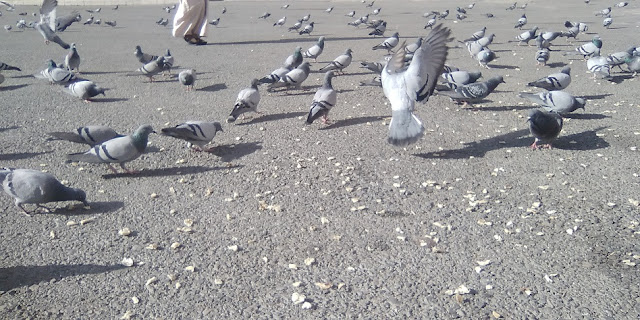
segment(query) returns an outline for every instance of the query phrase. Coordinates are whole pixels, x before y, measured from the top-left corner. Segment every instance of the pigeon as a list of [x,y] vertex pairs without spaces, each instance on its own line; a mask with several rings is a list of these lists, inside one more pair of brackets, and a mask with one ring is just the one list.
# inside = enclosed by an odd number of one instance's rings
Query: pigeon
[[395,32],[392,36],[386,39],[381,43],[371,48],[374,50],[383,49],[385,49],[390,53],[392,49],[398,45],[399,41],[399,33]]
[[15,11],[15,6],[11,4],[6,1],[0,1],[0,4],[2,4],[6,6],[6,11],[13,12],[11,11]]
[[457,6],[456,11],[461,14],[465,14],[467,13],[465,9],[458,7]]
[[259,15],[258,19],[265,19],[271,15],[269,12],[264,12],[260,17]]
[[606,16],[610,14],[611,12],[611,7],[606,7],[608,8],[604,9],[594,15],[598,16]]
[[551,42],[545,39],[544,38],[541,32],[536,38],[536,47],[539,49],[549,49],[551,45]]
[[510,6],[505,9],[508,10],[512,10],[516,9],[517,5],[517,2],[515,2]]
[[458,13],[457,15],[456,13],[456,19],[460,21],[461,21],[467,18],[467,16],[463,14]]
[[536,87],[550,91],[561,90],[566,89],[571,83],[571,67],[564,67],[560,72],[551,74],[547,76],[534,81],[528,83],[527,86],[532,87]]
[[437,17],[441,20],[446,19],[446,18],[449,14],[449,10],[448,9],[446,10]]
[[174,127],[170,127],[161,129],[161,134],[187,141],[189,147],[193,147],[197,151],[211,152],[212,148],[206,149],[203,147],[212,141],[218,131],[223,131],[220,122],[188,121]]
[[298,21],[302,22],[306,22],[310,20],[311,14],[308,14],[304,16]]
[[167,20],[169,19],[163,19],[165,18],[161,19],[159,23],[158,24],[158,25],[163,26],[167,26],[169,21]]
[[82,17],[81,16],[77,11],[73,11],[71,14],[60,17],[57,17],[55,20],[56,26],[55,30],[58,32],[64,32],[69,26],[75,22],[77,22],[81,21]]
[[69,49],[69,45],[62,40],[53,30],[56,30],[56,22],[57,0],[44,0],[40,9],[40,21],[35,24],[34,28],[39,31],[44,38],[45,44],[49,44],[51,41],[56,43],[65,49]]
[[284,67],[291,69],[298,67],[303,61],[303,56],[301,52],[302,49],[300,46],[296,47],[294,53],[286,58],[284,63]]
[[92,16],[86,20],[83,24],[84,25],[89,25],[93,23],[94,19],[94,17]]
[[153,76],[160,73],[164,70],[164,58],[165,57],[161,56],[155,60],[148,63],[139,68],[137,71],[141,72],[141,73],[149,78],[150,82],[153,82]]
[[472,83],[458,87],[452,91],[444,91],[439,93],[449,97],[453,100],[457,102],[462,102],[466,105],[471,103],[480,101],[485,98],[491,93],[495,90],[495,89],[500,83],[504,83],[503,76],[495,76],[483,82],[477,83]]
[[327,13],[331,13],[333,11],[334,7],[332,6],[328,8],[324,11]]
[[289,72],[291,71],[291,68],[285,67],[280,67],[272,72],[268,75],[258,80],[260,84],[261,83],[272,83],[277,82]]
[[627,50],[628,51],[616,52],[611,54],[606,57],[606,60],[609,65],[613,67],[613,66],[617,66],[620,70],[622,70],[621,65],[625,63],[626,58],[633,56],[634,51],[636,47],[632,47]]
[[225,14],[227,12],[227,8],[225,7],[224,6],[221,12],[223,14]]
[[92,13],[99,13],[101,10],[101,8],[98,8],[94,10],[86,10],[87,12]]
[[547,91],[549,92],[533,93],[520,93],[519,97],[527,99],[541,106],[548,111],[552,111],[559,114],[568,114],[580,108],[584,109],[586,102],[583,98],[577,98],[570,94],[564,91]]
[[68,93],[77,97],[87,102],[91,102],[92,98],[100,94],[105,95],[106,88],[102,88],[97,86],[94,82],[86,80],[82,80],[75,82],[71,83],[68,88]]
[[420,37],[415,42],[405,46],[404,49],[405,53],[408,55],[414,54],[417,49],[422,45],[423,39],[424,38]]
[[375,0],[370,3],[365,6],[367,7],[373,7],[373,6],[375,2]]
[[603,56],[595,56],[587,59],[587,67],[589,71],[593,74],[593,79],[599,76],[603,78],[610,79],[611,77],[611,67],[607,61],[607,58]]
[[44,79],[48,80],[52,84],[65,84],[73,82],[78,80],[75,75],[65,68],[59,68],[53,60],[47,60],[47,68],[34,76],[39,79]]
[[375,76],[373,79],[365,81],[360,81],[359,85],[362,86],[367,86],[382,87],[381,76]]
[[449,86],[451,89],[455,89],[461,86],[466,85],[470,83],[475,83],[481,76],[482,78],[482,73],[478,71],[474,72],[462,71],[455,71],[448,73],[443,73],[441,76],[451,85]]
[[470,42],[466,42],[465,45],[466,46],[471,57],[473,57],[477,56],[478,53],[485,49],[485,46],[484,46],[477,42],[479,41],[468,41]]
[[26,21],[23,19],[22,19],[17,22],[16,27],[20,29],[24,29],[26,26]]
[[278,20],[278,21],[273,24],[274,28],[276,26],[283,26],[285,24],[286,20],[286,16],[283,17]]
[[210,24],[214,26],[218,26],[218,25],[220,21],[220,17],[217,18],[209,21],[209,25]]
[[425,38],[421,47],[416,51],[413,59],[407,68],[404,63],[404,50],[398,50],[387,64],[381,74],[382,80],[383,92],[392,105],[392,118],[390,123],[387,141],[394,146],[406,146],[416,142],[424,133],[424,127],[421,121],[413,113],[416,101],[426,102],[435,89],[438,76],[442,73],[448,52],[447,45],[451,31],[439,24]]
[[538,29],[537,25],[536,27],[535,27],[516,36],[516,40],[520,41],[518,42],[519,47],[522,43],[526,43],[528,46],[529,41],[535,39],[536,37],[536,33]]
[[558,37],[562,35],[562,32],[546,31],[547,32],[543,32],[540,34],[543,39],[550,42],[554,40]]
[[352,51],[350,48],[345,51],[345,53],[337,57],[331,62],[327,65],[319,69],[320,72],[324,72],[334,70],[342,74],[344,74],[343,70],[351,64],[352,58]]
[[86,194],[82,189],[71,188],[64,185],[51,174],[39,171],[27,169],[4,169],[0,170],[0,178],[2,178],[2,185],[4,192],[15,199],[15,205],[23,211],[28,216],[30,216],[29,212],[24,208],[24,204],[35,204],[37,207],[44,208],[47,212],[51,210],[41,205],[45,203],[65,201],[81,201],[85,206],[89,205],[86,199]]
[[174,59],[172,55],[171,54],[169,49],[167,49],[165,55],[163,56],[164,60],[163,63],[163,67],[162,67],[164,71],[168,71],[169,75],[171,75],[171,69],[174,63]]
[[107,126],[91,126],[78,127],[75,131],[69,132],[49,132],[46,134],[57,139],[51,139],[53,140],[62,140],[94,146],[115,138],[123,136]]
[[625,7],[630,3],[626,2],[620,2],[616,4],[615,7],[621,8],[624,7]]
[[479,63],[480,65],[481,66],[487,69],[491,69],[488,65],[489,62],[491,62],[496,59],[496,57],[495,53],[491,50],[487,48],[485,48],[476,55],[475,58]]
[[113,10],[118,10],[119,6],[117,4],[116,6],[111,9]]
[[437,21],[435,17],[433,18],[431,18],[424,27],[423,29],[427,29],[428,28],[432,29],[434,25],[435,25]]
[[317,43],[301,54],[305,58],[313,58],[315,63],[317,58],[320,54],[322,54],[324,47],[324,42],[325,38],[326,37],[322,36],[318,39]]
[[527,16],[526,14],[522,14],[522,18],[521,16],[519,20],[518,18],[518,21],[514,27],[513,25],[514,30],[515,28],[522,29],[522,26],[523,28],[526,23],[527,25]]
[[188,69],[180,72],[178,76],[179,81],[182,85],[186,86],[186,91],[189,91],[194,90],[196,78],[196,74],[194,69]]
[[486,47],[492,43],[495,37],[495,33],[494,35],[493,33],[476,40],[477,43],[483,47]]
[[607,17],[603,20],[603,26],[608,29],[611,25],[613,21],[611,17],[609,16]]
[[122,169],[128,173],[132,174],[137,172],[126,168],[124,164],[136,159],[142,155],[147,147],[149,134],[155,132],[151,125],[142,125],[131,135],[114,138],[103,143],[95,146],[83,153],[68,154],[66,160],[76,162],[101,163],[106,163],[115,174],[119,172],[110,164],[118,163]]
[[575,22],[565,21],[564,25],[565,25],[566,28],[570,28],[577,27],[578,31],[580,32],[584,32],[588,31],[588,26],[586,23],[580,22]]
[[281,9],[286,9],[291,5],[288,4],[284,4],[286,5],[281,6]]
[[117,23],[115,20],[111,21],[107,20],[106,22],[105,20],[105,25],[108,25],[112,27],[116,27]]
[[12,26],[10,25],[4,25],[4,28],[8,33],[11,29],[12,31]]
[[371,35],[375,37],[376,36],[383,36],[385,31],[386,31],[387,22],[385,21],[383,21],[379,26],[375,27],[375,29],[371,32],[369,33],[370,37]]
[[135,49],[134,54],[140,63],[145,64],[146,64],[153,61],[158,59],[158,56],[145,53],[142,52],[141,48],[138,44]]
[[331,81],[334,75],[334,71],[330,71],[325,74],[323,85],[322,87],[318,89],[314,96],[306,122],[308,124],[312,124],[314,120],[315,120],[321,117],[324,124],[328,124],[328,114],[332,107],[336,105],[337,99],[337,92],[333,89]]
[[474,7],[476,3],[474,2],[470,4],[467,6],[467,10],[468,8],[469,10],[474,8]]
[[566,31],[562,32],[562,36],[566,37],[567,39],[572,38],[575,40],[576,40],[578,35],[580,32],[579,28],[580,27],[571,25],[571,26],[566,27],[568,28]]
[[351,22],[347,23],[347,25],[350,25],[355,27],[359,27],[363,22],[362,23],[361,18],[359,18]]
[[547,48],[541,48],[536,51],[535,57],[536,61],[536,65],[541,65],[546,66],[546,64],[550,58],[550,50]]
[[367,22],[369,18],[369,14],[365,14],[367,15],[363,16],[359,19],[360,21],[360,23],[367,23]]
[[102,19],[98,19],[96,20],[95,20],[93,24],[100,25],[102,21],[100,20]]
[[301,65],[285,74],[279,81],[270,84],[269,87],[270,90],[280,87],[284,87],[288,88],[293,87],[297,89],[301,89],[301,84],[306,80],[310,72],[310,64],[307,62],[303,62]]
[[491,13],[485,13],[484,16],[486,16],[488,18],[494,18],[494,15]]
[[235,121],[239,115],[249,112],[258,112],[257,108],[261,98],[260,93],[258,89],[258,83],[259,83],[257,79],[253,79],[251,83],[251,87],[241,90],[238,95],[232,111],[230,115],[227,120],[228,123]]
[[348,13],[345,15],[349,17],[354,17],[356,12],[354,11],[352,11]]
[[3,62],[0,62],[0,71],[6,70],[10,71],[12,70],[17,71],[21,71],[21,69],[17,67],[9,65]]
[[304,30],[299,31],[299,35],[307,34],[310,35],[314,28],[314,22],[311,22],[302,29]]
[[292,26],[288,28],[288,31],[298,31],[302,25],[302,23],[298,21],[299,22],[297,22]]
[[602,42],[600,38],[596,37],[590,42],[583,44],[575,49],[575,52],[567,52],[563,55],[582,55],[586,59],[593,56],[600,56],[600,51],[602,47]]
[[381,11],[382,8],[378,8],[376,9],[371,13],[374,15],[378,15]]
[[640,56],[633,56],[625,58],[625,62],[629,70],[633,73],[632,75],[633,77],[637,76],[638,72],[640,72]]
[[65,57],[65,65],[66,69],[70,71],[74,70],[79,73],[79,68],[81,60],[79,55],[77,51],[75,43],[72,43],[70,47],[70,51],[68,53]]
[[484,37],[486,32],[486,27],[483,27],[482,29],[473,33],[470,38],[463,40],[463,42],[474,41],[478,40]]
[[[544,112],[540,110],[530,110],[528,119],[530,132],[535,137],[534,143],[530,146],[533,150],[545,147],[551,149],[551,142],[556,139],[562,130],[563,120],[561,116],[553,112]],[[542,145],[537,144],[542,142]]]

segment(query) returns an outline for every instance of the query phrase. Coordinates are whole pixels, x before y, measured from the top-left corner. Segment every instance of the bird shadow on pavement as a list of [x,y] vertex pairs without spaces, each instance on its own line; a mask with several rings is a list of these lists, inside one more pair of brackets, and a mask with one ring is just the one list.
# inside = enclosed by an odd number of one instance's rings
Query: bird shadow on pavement
[[605,93],[607,94],[592,95],[578,96],[584,99],[591,100],[596,100],[603,99],[609,96],[610,96],[614,95],[610,93]]
[[567,150],[594,150],[609,147],[609,143],[600,137],[597,136],[597,132],[607,128],[608,127],[602,127],[592,130],[586,131],[565,136],[561,136],[553,143],[553,147],[558,149]]
[[529,137],[529,129],[522,129],[493,137],[484,139],[477,141],[466,143],[464,147],[459,149],[452,149],[433,152],[414,154],[415,156],[426,159],[466,159],[472,156],[477,158],[482,157],[488,152],[491,151],[506,148],[511,148],[524,147],[530,145],[533,141],[533,139]]
[[[59,280],[69,277],[81,275],[96,274],[104,273],[123,269],[128,267],[119,264],[113,265],[81,264],[73,265],[55,265],[33,266],[22,266],[6,267],[0,268],[0,290],[4,294],[13,289],[21,287],[31,286],[43,282],[48,282],[54,279]],[[10,292],[7,294],[16,294]]]
[[288,112],[290,113],[285,113],[269,114],[254,118],[247,122],[239,123],[236,125],[240,126],[259,123],[286,119],[300,117],[298,116],[303,116],[307,114],[307,112]]
[[517,66],[505,65],[490,64],[489,67],[493,69],[510,69],[514,70],[518,68]]
[[[537,107],[525,105],[511,105],[509,106],[498,106],[488,107],[482,106],[484,107],[478,107],[472,110],[475,111],[505,111],[522,110],[526,110],[535,108]],[[461,109],[465,109],[467,108],[463,108]]]
[[608,80],[611,82],[618,84],[622,83],[625,80],[633,79],[634,78],[633,75],[629,74],[625,75],[619,75],[613,76]]
[[107,174],[101,176],[105,179],[122,178],[135,178],[146,177],[169,176],[185,175],[192,174],[201,173],[214,170],[226,169],[226,167],[215,167],[193,166],[186,166],[182,167],[173,167],[154,169],[145,169],[137,173],[131,174],[127,173]]
[[12,130],[20,128],[19,126],[10,126],[8,127],[0,128],[0,132],[3,132],[8,130]]
[[218,91],[223,90],[228,88],[225,83],[220,83],[207,86],[195,90],[198,91],[214,92]]
[[223,145],[216,146],[213,150],[208,152],[221,158],[222,162],[230,162],[255,152],[262,149],[261,142],[245,142],[247,143],[242,143]]
[[121,73],[125,74],[131,72],[127,70],[128,71],[95,71],[83,72],[80,74],[85,75],[91,75],[108,74],[117,74]]
[[120,102],[127,101],[130,99],[126,98],[99,98],[91,101],[99,103],[104,102],[106,103],[111,102]]
[[369,122],[381,121],[385,116],[367,116],[365,117],[351,118],[340,120],[335,121],[329,125],[324,127],[319,128],[318,130],[327,130],[340,128],[350,126],[368,123]]
[[1,154],[0,152],[0,161],[5,161],[18,160],[30,158],[45,154],[51,153],[51,151],[46,151],[42,152],[33,152],[19,153]]
[[2,86],[0,86],[0,91],[9,91],[19,89],[28,86],[28,84],[20,84],[20,85]]
[[547,67],[552,68],[558,68],[566,66],[567,64],[563,62],[552,62],[554,63],[550,63],[546,64]]
[[563,115],[564,118],[576,119],[585,120],[598,120],[607,118],[611,118],[610,117],[602,114],[588,113],[572,113],[570,114]]

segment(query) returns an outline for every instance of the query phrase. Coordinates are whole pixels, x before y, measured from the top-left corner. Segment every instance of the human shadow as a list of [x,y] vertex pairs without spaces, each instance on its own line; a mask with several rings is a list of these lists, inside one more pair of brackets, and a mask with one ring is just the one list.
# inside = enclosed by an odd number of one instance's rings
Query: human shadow
[[[263,44],[286,43],[293,43],[306,42],[311,41],[308,39],[318,39],[316,38],[322,35],[318,34],[315,34],[309,37],[305,37],[289,38],[274,40],[253,40],[247,41],[225,42],[208,42],[207,46],[208,45],[224,46],[227,45],[246,45]],[[325,36],[332,39],[329,40],[343,41],[362,40],[367,39],[371,39],[371,37],[335,37]]]
[[319,128],[318,130],[324,130],[335,129],[350,126],[362,124],[370,122],[380,121],[385,118],[382,116],[364,116],[366,117],[351,118],[340,120],[335,121],[329,125],[324,127]]
[[503,111],[522,110],[526,110],[530,109],[535,108],[534,106],[524,105],[512,105],[508,106],[493,106],[489,107],[485,106],[476,108],[475,110],[480,111]]
[[247,142],[245,143],[241,143],[224,145],[216,146],[210,153],[220,157],[223,162],[230,162],[255,152],[262,149],[261,142]]
[[239,123],[236,125],[240,126],[259,123],[273,121],[286,119],[300,117],[298,116],[303,116],[307,114],[307,112],[288,112],[290,113],[285,113],[269,114],[254,118],[247,122]]
[[48,282],[53,279],[59,280],[64,278],[81,275],[96,274],[104,273],[127,268],[121,264],[111,265],[83,264],[77,264],[73,265],[55,265],[33,266],[22,266],[6,267],[0,268],[0,291],[6,292],[16,288],[34,285],[43,282]]
[[162,176],[172,176],[194,174],[206,172],[208,171],[224,169],[220,167],[189,166],[188,166],[182,167],[175,167],[152,169],[145,169],[137,173],[132,174],[126,173],[106,174],[102,176],[104,179],[123,178],[155,177]]
[[0,154],[0,161],[5,161],[18,160],[30,158],[45,154],[51,153],[51,151],[44,151],[42,152],[30,152],[18,153]]
[[414,156],[426,159],[465,159],[471,157],[483,157],[487,152],[505,148],[512,148],[523,147],[531,144],[533,140],[529,138],[529,129],[522,129],[493,137],[467,143],[465,143],[465,146],[459,149],[452,149],[440,151],[414,154]]
[[8,91],[15,90],[28,86],[28,84],[20,84],[20,85],[2,86],[0,86],[0,91]]
[[207,86],[195,90],[198,91],[215,92],[221,90],[227,89],[227,87],[225,83],[220,83]]

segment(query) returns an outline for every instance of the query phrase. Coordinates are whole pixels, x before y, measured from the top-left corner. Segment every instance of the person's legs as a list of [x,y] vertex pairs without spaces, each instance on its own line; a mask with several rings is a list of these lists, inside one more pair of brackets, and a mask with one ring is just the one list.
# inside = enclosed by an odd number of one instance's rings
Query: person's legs
[[174,18],[173,36],[178,37],[183,36],[186,41],[191,44],[207,44],[199,37],[205,35],[206,31],[207,21],[206,8],[207,10],[207,0],[180,0],[180,4]]

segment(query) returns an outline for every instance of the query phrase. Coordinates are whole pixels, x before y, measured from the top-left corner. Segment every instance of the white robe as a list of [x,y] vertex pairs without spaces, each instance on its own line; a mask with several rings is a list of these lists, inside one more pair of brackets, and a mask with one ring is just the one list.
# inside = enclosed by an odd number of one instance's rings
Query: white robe
[[173,37],[183,37],[188,34],[198,35],[202,37],[206,36],[207,24],[207,6],[208,0],[180,0],[179,6],[174,18],[173,31]]

